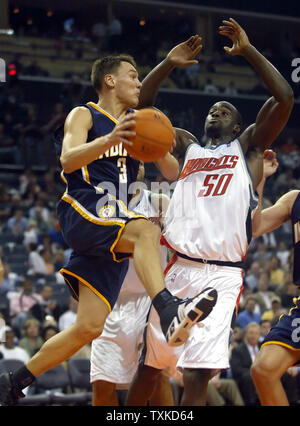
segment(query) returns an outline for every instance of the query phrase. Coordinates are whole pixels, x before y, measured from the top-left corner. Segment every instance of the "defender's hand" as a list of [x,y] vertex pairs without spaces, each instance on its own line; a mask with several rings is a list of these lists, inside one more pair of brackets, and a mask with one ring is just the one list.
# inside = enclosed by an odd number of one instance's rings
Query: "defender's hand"
[[202,38],[198,35],[195,35],[190,37],[187,41],[181,43],[176,46],[169,52],[167,56],[167,60],[175,66],[179,66],[183,67],[193,65],[191,64],[196,64],[199,62],[195,58],[201,50],[202,46],[201,42]]
[[279,164],[276,158],[276,154],[274,151],[270,150],[265,150],[263,156],[263,175],[265,179],[272,175],[277,171]]
[[229,21],[225,20],[222,21],[224,25],[219,27],[219,34],[227,37],[231,40],[233,44],[231,48],[227,46],[224,47],[224,49],[228,54],[233,55],[242,55],[244,50],[251,45],[249,41],[248,37],[246,33],[240,25],[232,18],[230,18]]

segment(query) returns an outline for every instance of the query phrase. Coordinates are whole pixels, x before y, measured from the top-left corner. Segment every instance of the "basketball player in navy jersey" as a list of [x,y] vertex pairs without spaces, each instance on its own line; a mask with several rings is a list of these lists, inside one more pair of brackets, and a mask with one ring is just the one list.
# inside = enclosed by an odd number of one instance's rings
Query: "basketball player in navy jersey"
[[[115,303],[128,267],[128,258],[133,256],[135,269],[161,318],[161,325],[169,344],[182,344],[188,335],[187,331],[194,324],[209,314],[216,302],[217,292],[208,288],[199,296],[184,301],[172,296],[165,286],[159,253],[160,229],[142,215],[129,210],[125,201],[131,183],[136,180],[139,162],[127,155],[126,146],[131,144],[130,137],[134,135],[134,114],[127,109],[150,105],[145,102],[143,86],[139,80],[134,59],[127,55],[106,57],[93,63],[91,80],[99,97],[98,103],[90,103],[74,108],[69,114],[62,129],[56,133],[56,144],[62,167],[62,178],[66,184],[66,190],[59,203],[57,213],[64,238],[73,251],[70,261],[61,271],[75,298],[79,300],[77,319],[75,324],[48,340],[26,365],[14,373],[0,375],[0,404],[12,404],[23,395],[22,390],[35,380],[37,376],[61,363],[101,333],[105,320]],[[193,35],[188,41],[175,46],[162,63],[162,67],[170,70],[177,66],[186,66],[197,62],[194,58],[201,49],[201,38]],[[168,180],[176,180],[178,173],[178,161],[169,153],[155,163],[161,172]]]
[[[224,47],[229,55],[241,55],[252,65],[272,94],[259,111],[255,122],[241,132],[242,122],[240,113],[231,103],[224,101],[217,102],[210,108],[205,121],[205,135],[208,143],[203,147],[191,140],[191,135],[182,129],[177,137],[176,151],[184,164],[166,214],[164,235],[166,243],[176,252],[177,258],[166,274],[165,281],[168,289],[180,297],[189,297],[203,285],[214,287],[218,292],[218,301],[211,315],[202,322],[202,327],[193,326],[190,338],[179,349],[166,346],[155,313],[150,313],[147,330],[145,355],[134,379],[128,397],[127,405],[145,405],[155,382],[155,375],[169,366],[171,371],[177,368],[183,372],[184,391],[180,405],[205,405],[207,384],[216,370],[229,368],[228,342],[232,317],[243,283],[243,264],[251,237],[251,219],[258,200],[254,191],[261,180],[263,167],[263,153],[274,141],[286,124],[292,110],[294,99],[291,87],[273,65],[251,45],[245,31],[234,19],[230,18],[219,29],[219,34],[226,36],[232,41],[232,47]],[[151,72],[163,78],[165,73],[158,67]],[[178,214],[183,205],[187,206],[182,215]]]
[[[262,405],[271,406],[288,406],[289,402],[281,382],[281,378],[288,368],[300,364],[300,298],[294,298],[295,305],[288,314],[284,314],[279,321],[270,331],[263,341],[260,351],[251,367],[251,374],[254,382]],[[270,232],[278,228],[286,222],[290,220],[292,226],[294,251],[293,272],[293,283],[300,287],[300,267],[299,263],[300,255],[300,190],[292,190],[280,197],[274,205],[261,211],[261,202],[263,195],[263,190],[267,177],[271,176],[277,169],[278,165],[276,160],[275,153],[269,151],[268,155],[264,161],[264,176],[257,190],[260,198],[253,222],[253,236],[257,237]]]

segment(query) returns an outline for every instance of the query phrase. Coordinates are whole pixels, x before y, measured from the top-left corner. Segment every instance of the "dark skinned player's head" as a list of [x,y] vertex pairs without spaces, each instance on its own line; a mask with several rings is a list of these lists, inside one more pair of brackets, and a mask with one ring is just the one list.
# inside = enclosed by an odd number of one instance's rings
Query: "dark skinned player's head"
[[213,139],[226,139],[231,138],[231,140],[237,137],[241,130],[242,123],[242,119],[240,114],[238,110],[230,103],[226,101],[221,101],[216,103],[210,108],[207,116],[205,122],[205,133],[208,138]]

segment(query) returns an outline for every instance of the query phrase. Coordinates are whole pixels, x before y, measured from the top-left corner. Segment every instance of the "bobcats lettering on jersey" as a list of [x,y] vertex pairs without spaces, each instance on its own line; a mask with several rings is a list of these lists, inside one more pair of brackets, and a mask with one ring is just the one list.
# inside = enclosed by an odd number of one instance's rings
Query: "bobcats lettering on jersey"
[[179,179],[183,179],[190,174],[195,173],[201,171],[212,171],[227,168],[234,168],[239,160],[239,156],[235,155],[224,155],[219,158],[215,157],[207,158],[202,158],[190,159],[186,164],[181,174]]

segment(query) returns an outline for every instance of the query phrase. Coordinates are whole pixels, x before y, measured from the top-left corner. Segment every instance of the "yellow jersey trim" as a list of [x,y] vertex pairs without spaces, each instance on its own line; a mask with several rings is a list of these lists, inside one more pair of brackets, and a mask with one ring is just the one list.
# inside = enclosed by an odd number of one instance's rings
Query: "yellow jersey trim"
[[[64,273],[68,274],[78,279],[81,283],[85,285],[105,303],[108,306],[110,313],[112,309],[110,304],[106,298],[99,292],[88,282],[84,279],[76,274],[64,268],[63,268],[59,271],[64,278]],[[68,286],[70,284],[67,279]],[[71,285],[71,288],[74,292],[74,290]]]
[[87,165],[86,165],[81,168],[84,181],[85,181],[89,184],[91,184],[90,178]]
[[91,106],[95,109],[101,112],[106,116],[112,120],[115,124],[118,124],[118,120],[116,119],[111,115],[103,109],[98,105],[93,102],[88,102],[87,104]]
[[67,193],[64,193],[62,197],[62,201],[63,200],[69,204],[83,217],[87,220],[95,224],[99,225],[108,226],[115,225],[119,225],[119,226],[125,223],[124,219],[116,218],[112,221],[108,221],[95,216],[87,210],[77,201]]
[[282,346],[294,351],[300,351],[300,349],[299,349],[292,347],[292,346],[280,341],[268,341],[264,343],[261,346],[261,348],[265,346],[266,345],[274,344],[277,345]]

